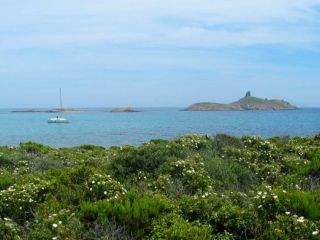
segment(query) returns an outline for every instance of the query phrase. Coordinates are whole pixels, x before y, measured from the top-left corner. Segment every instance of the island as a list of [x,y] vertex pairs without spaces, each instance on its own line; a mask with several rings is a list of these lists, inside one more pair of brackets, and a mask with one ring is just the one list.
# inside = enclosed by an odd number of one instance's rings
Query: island
[[116,108],[111,110],[111,112],[116,113],[127,113],[140,112],[136,110],[135,109],[130,107],[125,107],[127,108]]
[[232,103],[227,104],[215,103],[206,102],[198,103],[192,105],[185,109],[187,111],[235,111],[256,110],[292,110],[297,109],[297,107],[284,100],[272,99],[264,99],[256,97],[251,96],[251,92],[249,90],[244,97],[237,101]]
[[34,108],[36,109],[20,109],[14,110],[11,112],[16,113],[57,113],[62,112],[66,113],[73,112],[79,112],[84,111],[83,109],[63,108],[65,109],[40,109]]

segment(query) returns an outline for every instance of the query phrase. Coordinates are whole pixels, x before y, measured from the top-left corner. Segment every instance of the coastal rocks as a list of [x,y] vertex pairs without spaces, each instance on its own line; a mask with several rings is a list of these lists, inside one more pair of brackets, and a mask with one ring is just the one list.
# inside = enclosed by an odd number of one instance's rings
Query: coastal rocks
[[63,113],[72,112],[80,112],[84,110],[80,109],[73,109],[69,108],[59,109],[38,109],[34,108],[36,109],[20,109],[14,110],[11,112],[16,113],[54,113],[65,112]]
[[126,108],[116,108],[111,110],[111,112],[116,113],[127,113],[140,112],[134,109],[135,108],[128,107]]

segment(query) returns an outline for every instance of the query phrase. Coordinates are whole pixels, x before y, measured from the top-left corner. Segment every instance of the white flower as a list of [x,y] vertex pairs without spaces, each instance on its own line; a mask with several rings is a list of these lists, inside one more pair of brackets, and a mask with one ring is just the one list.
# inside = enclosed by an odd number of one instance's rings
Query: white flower
[[107,195],[107,193],[108,192],[104,191],[104,195]]
[[292,213],[288,211],[284,213],[287,215],[290,215]]
[[52,240],[56,240],[58,238],[56,237],[52,237]]
[[301,223],[305,222],[304,221],[304,217],[299,217],[299,219],[297,221]]
[[259,205],[258,207],[259,209],[262,208],[262,205]]
[[55,224],[52,224],[53,229],[54,228],[57,228],[58,226],[58,225],[54,223]]
[[317,231],[313,231],[312,234],[313,235],[318,235],[319,234],[319,230],[315,230]]

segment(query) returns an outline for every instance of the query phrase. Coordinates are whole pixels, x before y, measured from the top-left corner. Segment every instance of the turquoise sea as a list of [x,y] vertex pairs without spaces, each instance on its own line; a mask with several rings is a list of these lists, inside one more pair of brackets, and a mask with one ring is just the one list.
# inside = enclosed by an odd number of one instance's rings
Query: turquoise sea
[[182,111],[177,108],[145,108],[136,113],[113,113],[107,112],[101,109],[90,109],[85,112],[64,114],[64,116],[70,120],[70,124],[48,124],[47,119],[51,117],[55,117],[55,114],[45,113],[12,113],[12,109],[0,109],[0,145],[5,145],[14,146],[26,141],[33,141],[56,147],[69,146],[76,146],[86,144],[90,144],[108,146],[130,144],[135,146],[152,139],[170,139],[181,135],[193,133],[214,135],[220,133],[224,133],[237,136],[250,135],[255,135],[263,137],[280,136],[311,135],[320,133],[320,109],[304,109],[285,111],[249,111],[203,112],[190,112]]

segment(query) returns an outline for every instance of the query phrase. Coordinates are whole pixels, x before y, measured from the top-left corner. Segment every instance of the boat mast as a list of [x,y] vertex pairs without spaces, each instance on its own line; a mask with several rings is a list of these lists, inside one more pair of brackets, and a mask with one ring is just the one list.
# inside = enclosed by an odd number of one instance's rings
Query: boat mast
[[62,91],[60,87],[60,115],[62,118],[63,107],[62,103],[63,105],[62,100]]

